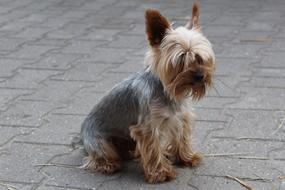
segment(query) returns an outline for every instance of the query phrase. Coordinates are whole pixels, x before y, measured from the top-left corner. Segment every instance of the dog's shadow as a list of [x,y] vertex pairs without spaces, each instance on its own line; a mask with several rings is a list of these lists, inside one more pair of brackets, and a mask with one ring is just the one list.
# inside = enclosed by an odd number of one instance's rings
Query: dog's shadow
[[119,187],[115,189],[154,189],[167,187],[173,189],[179,183],[177,179],[173,181],[169,182],[162,183],[158,185],[154,185],[146,183],[142,170],[139,166],[137,161],[133,160],[123,162],[122,169],[114,174],[108,175],[97,172],[85,170],[79,167],[82,165],[82,161],[86,154],[82,147],[77,147],[71,150],[70,152],[57,157],[51,161],[49,165],[42,170],[50,176],[48,184],[53,185],[64,186],[78,188],[94,188],[113,189],[115,185]]

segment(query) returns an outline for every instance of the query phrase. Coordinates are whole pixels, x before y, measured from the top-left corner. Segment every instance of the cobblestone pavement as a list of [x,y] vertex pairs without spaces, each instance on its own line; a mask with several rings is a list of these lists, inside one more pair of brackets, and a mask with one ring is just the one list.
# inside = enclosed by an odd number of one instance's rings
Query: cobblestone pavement
[[199,118],[194,133],[194,142],[195,148],[205,154],[204,163],[195,169],[177,168],[179,174],[177,179],[171,182],[155,185],[146,184],[141,171],[135,162],[126,163],[122,172],[109,176],[87,172],[77,168],[83,156],[82,149],[72,149],[70,145],[72,137],[79,132],[82,120],[102,95],[116,83],[142,67],[143,58],[147,45],[144,32],[144,8],[149,7],[158,8],[174,22],[174,26],[186,22],[185,17],[191,14],[192,1],[187,0],[53,0],[0,0],[0,159],[0,189],[46,190],[133,189],[164,189],[241,190],[246,188],[235,181],[225,177],[229,175],[241,179],[257,190],[285,190],[285,184],[285,20],[285,0],[201,0],[201,22],[204,32],[214,44],[218,64],[215,79],[215,85],[203,100],[194,105]]

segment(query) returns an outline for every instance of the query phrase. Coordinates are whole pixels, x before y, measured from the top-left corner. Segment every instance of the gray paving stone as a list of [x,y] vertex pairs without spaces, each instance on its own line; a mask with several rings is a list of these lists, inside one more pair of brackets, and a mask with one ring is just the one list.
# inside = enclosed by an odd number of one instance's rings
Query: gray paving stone
[[239,76],[250,75],[252,71],[251,70],[251,65],[252,61],[249,59],[242,59],[228,58],[218,57],[216,61],[216,68],[215,75],[226,76],[224,75],[231,77]]
[[[46,19],[48,20],[46,21],[39,26],[46,27],[50,27],[54,29],[57,29],[62,27],[71,21],[71,19],[69,18],[60,18],[57,17],[53,18]],[[56,34],[58,33],[53,32],[53,33],[49,34],[56,39],[60,38],[64,38],[64,35]]]
[[113,4],[117,1],[115,0],[99,0],[95,2],[93,1],[88,1],[85,3],[80,7],[79,6],[79,10],[86,10],[84,11],[89,10],[94,11],[94,12],[102,9],[103,7],[107,7],[108,5]]
[[39,24],[43,22],[49,18],[50,16],[50,15],[35,13],[31,14],[30,14],[26,16],[19,20],[21,22],[35,23]]
[[285,87],[284,82],[284,78],[274,77],[268,77],[262,76],[260,77],[252,77],[252,78],[247,84],[243,85],[247,87],[251,87],[270,88],[277,88],[284,89]]
[[116,40],[114,40],[110,43],[108,43],[107,47],[124,48],[142,48],[143,46],[142,42],[146,40],[140,36],[135,36],[127,35],[129,36],[119,35]]
[[245,17],[239,16],[240,17],[234,16],[222,16],[224,17],[219,17],[212,22],[210,24],[214,26],[216,25],[220,26],[218,25],[225,26],[236,26],[243,27],[241,26],[245,25],[246,17],[244,16]]
[[69,103],[66,107],[57,109],[58,110],[53,111],[53,113],[60,114],[71,114],[84,115],[84,116],[88,115],[91,110],[95,105],[95,104],[99,102],[102,97],[103,97],[104,93],[98,93],[97,88],[95,87],[89,87],[91,88],[86,88],[82,89],[74,95]]
[[21,31],[25,28],[30,26],[34,26],[34,24],[32,23],[28,23],[17,21],[10,21],[12,22],[8,22],[4,24],[0,27],[0,31],[2,32],[6,32],[11,35]]
[[22,66],[23,65],[29,63],[29,61],[25,61],[20,59],[13,59],[1,58],[0,65],[1,69],[0,72],[0,76],[3,77],[10,77],[15,74],[16,70]]
[[45,69],[49,69],[64,70],[68,69],[71,65],[73,63],[78,59],[82,56],[81,55],[69,53],[70,54],[56,53],[50,53],[45,56],[41,56],[43,57],[38,61],[36,61],[30,64],[27,64],[23,67],[26,68]]
[[[91,86],[91,84],[89,83],[75,81],[69,82],[71,81],[60,81],[48,80],[43,83],[43,87],[39,89],[35,92],[29,95],[24,96],[19,98],[20,100],[33,101],[51,102],[62,106],[66,106],[70,104],[73,100],[72,94],[73,96],[78,90],[83,89]],[[48,88],[45,87],[48,86]]]
[[18,10],[14,11],[6,12],[8,13],[4,15],[6,16],[2,18],[5,18],[6,23],[7,22],[20,19],[24,17],[29,15],[30,14],[29,11],[23,10]]
[[37,190],[78,190],[81,188],[74,188],[63,186],[65,187],[60,187],[51,185],[47,185],[45,184],[37,188]]
[[274,32],[278,31],[276,27],[275,28],[273,24],[269,22],[259,21],[252,21],[248,23],[244,29],[246,31],[263,31]]
[[58,75],[51,78],[54,80],[60,80],[73,81],[71,80],[80,81],[98,81],[103,73],[110,68],[114,67],[114,65],[102,63],[103,64],[97,64],[85,62],[78,62],[80,61],[76,62],[72,68],[67,71],[62,75]]
[[38,59],[45,53],[51,50],[56,49],[57,48],[53,46],[49,46],[31,45],[25,45],[21,47],[21,48],[14,52],[10,53],[8,57],[22,59]]
[[124,15],[125,12],[129,10],[129,7],[118,7],[108,6],[104,8],[97,12],[98,15],[104,17],[110,18],[117,17],[122,17],[120,16]]
[[35,102],[29,101],[19,101],[13,105],[12,105],[5,111],[0,115],[1,120],[0,124],[7,125],[17,125],[31,127],[39,127],[42,123],[43,125],[44,121],[42,117],[50,111],[55,109],[61,105],[53,105],[51,104],[53,103],[37,101],[39,102],[33,101]]
[[233,103],[238,101],[238,98],[234,97],[220,97],[214,96],[216,97],[208,97],[203,99],[198,102],[194,102],[194,105],[198,108],[204,108],[219,109],[223,108],[227,105],[229,105]]
[[0,110],[2,111],[8,108],[9,104],[12,101],[17,98],[21,96],[29,95],[30,94],[34,92],[35,91],[29,90],[12,89],[6,88],[0,88],[1,97],[0,98]]
[[[0,179],[4,181],[11,181],[22,182],[35,183],[39,182],[44,178],[44,174],[39,171],[40,167],[34,166],[37,164],[44,164],[48,162],[52,158],[58,155],[68,152],[68,148],[61,146],[52,146],[54,145],[46,146],[42,146],[39,144],[31,144],[17,143],[13,143],[10,149],[10,153],[8,154],[1,155],[0,163],[1,171],[0,175]],[[9,164],[12,162],[14,164]]]
[[[241,178],[251,178],[255,179],[257,175],[261,177],[260,178],[271,180],[275,180],[281,175],[283,169],[282,168],[279,162],[273,162],[261,160],[238,159],[234,158],[226,158],[222,159],[216,158],[205,158],[204,162],[203,163],[203,167],[199,167],[195,170],[195,174],[199,175],[214,176],[226,176],[224,175],[238,176]],[[246,170],[243,168],[252,168],[252,170]],[[280,168],[281,171],[275,170],[274,168]],[[223,167],[223,170],[219,169]]]
[[102,25],[101,27],[105,29],[116,29],[127,30],[131,29],[133,25],[136,22],[133,20],[127,19],[123,19],[117,18],[119,19],[111,19],[109,20],[109,24],[107,25]]
[[[206,117],[202,115],[200,115],[198,120],[196,121],[195,125],[192,129],[192,138],[191,136],[192,141],[192,145],[195,151],[205,154],[213,153],[213,151],[217,149],[217,147],[215,147],[215,143],[212,147],[212,143],[213,144],[211,140],[212,136],[212,133],[216,131],[220,131],[224,129],[225,127],[230,121],[209,120],[205,119]],[[217,153],[221,153],[219,152],[214,152]]]
[[[93,25],[90,27],[90,31],[92,28],[92,26],[98,28],[102,29],[102,26],[106,26],[106,24],[107,22],[109,26],[109,18],[103,17],[96,14],[96,12],[90,11],[88,15],[85,17],[81,19],[80,18],[80,23],[85,23],[89,25]],[[113,29],[119,29],[114,27]],[[85,11],[87,10],[82,10]],[[86,32],[88,32],[87,30]]]
[[76,1],[73,0],[69,1],[64,1],[57,3],[57,6],[62,7],[80,7],[84,2],[85,1],[81,0]]
[[[2,147],[6,144],[13,141],[16,138],[20,136],[24,136],[30,134],[34,129],[22,127],[10,126],[1,126],[0,124],[0,134],[1,132],[0,146],[1,148]],[[5,152],[5,149],[3,150],[0,148],[0,155],[4,153],[2,152]]]
[[55,75],[61,73],[58,71],[49,70],[31,69],[19,69],[11,79],[7,80],[2,83],[0,83],[0,87],[17,88],[25,88],[30,89],[37,88],[41,85],[39,83],[46,79],[50,76]]
[[261,67],[278,68],[284,68],[283,59],[284,61],[284,52],[267,52],[266,55],[262,61],[258,64],[256,64],[256,66]]
[[24,190],[29,190],[31,189],[33,185],[24,183],[18,183],[6,182],[2,182],[2,184],[0,188],[1,190],[3,190],[1,189],[6,190],[10,188],[10,189],[12,188],[13,190],[13,188]]
[[82,152],[75,151],[74,153],[67,155],[60,156],[52,160],[52,163],[66,164],[75,166],[73,169],[71,166],[70,168],[66,167],[55,167],[51,166],[43,168],[42,171],[46,173],[49,177],[48,181],[43,182],[48,185],[52,185],[64,187],[86,188],[90,188],[90,189],[98,187],[100,183],[101,183],[106,180],[114,179],[118,178],[118,174],[116,175],[108,176],[96,173],[88,172],[83,170],[75,167],[80,165],[83,157]]
[[[189,182],[188,182],[190,190],[191,189],[209,189],[209,188],[213,189],[226,190],[230,189],[237,190],[243,189],[243,187],[241,185],[234,181],[226,178],[225,177],[211,176],[193,176]],[[247,184],[249,184],[251,187],[262,190],[273,189],[278,186],[276,185],[271,183],[261,182],[251,181],[245,180]]]
[[34,27],[30,27],[28,28],[24,28],[26,29],[20,32],[15,35],[14,36],[14,37],[19,38],[24,38],[28,39],[39,38],[43,36],[43,35],[49,31],[49,29],[45,28],[38,28]]
[[68,40],[60,39],[55,39],[43,38],[39,38],[41,39],[36,39],[33,41],[28,42],[27,44],[38,45],[45,45],[50,46],[63,47],[67,45],[68,44]]
[[274,159],[278,160],[283,158],[270,153],[276,149],[280,149],[284,144],[283,142],[279,142],[277,141],[273,142],[269,142],[269,141],[263,146],[259,146],[262,142],[262,138],[256,139],[254,141],[254,137],[250,138],[246,140],[245,136],[240,138],[244,138],[244,140],[234,140],[229,135],[229,138],[224,137],[224,138],[215,135],[216,130],[211,134],[213,138],[211,140],[207,141],[207,145],[204,149],[204,153],[211,155],[220,154],[228,155],[232,154],[234,156],[224,156],[224,158],[228,158],[228,157],[233,159],[249,161],[252,160],[274,160]]
[[284,89],[273,88],[269,88],[247,87],[242,87],[241,90],[246,93],[242,100],[238,101],[238,102],[231,105],[230,106],[231,108],[252,109],[267,109],[271,110],[280,109],[284,109],[284,98],[285,94],[283,93]]
[[91,41],[87,41],[83,40],[79,41],[75,40],[77,41],[72,41],[72,43],[68,45],[60,51],[62,51],[64,53],[76,53],[80,54],[87,53],[91,54],[95,52],[94,48],[95,49],[98,46],[105,43],[106,42]]
[[122,64],[119,65],[119,66],[112,69],[111,72],[120,72],[125,73],[129,72],[131,75],[131,73],[135,73],[139,71],[145,67],[144,65],[144,61],[142,57],[130,57],[129,59]]
[[60,17],[63,18],[80,19],[81,19],[87,16],[89,13],[88,11],[74,10],[74,9],[72,10],[68,10],[63,13]]
[[211,37],[230,37],[237,33],[238,33],[239,29],[239,27],[235,26],[218,26],[215,25],[211,26],[205,26],[203,29],[204,32],[206,36],[210,38]]
[[275,39],[277,40],[273,40],[272,45],[269,49],[268,47],[268,51],[285,51],[285,47],[284,43],[285,45],[285,40],[283,39]]
[[4,38],[0,39],[0,51],[7,51],[7,52],[11,51],[15,51],[19,46],[23,44],[26,40],[22,39],[12,38]]
[[268,43],[267,46],[262,44],[256,45],[258,44],[227,44],[225,45],[224,46],[224,50],[219,56],[223,57],[232,58],[259,58],[260,56],[258,53],[263,49],[267,47],[268,47]]
[[276,21],[274,22],[281,20],[283,15],[281,12],[271,11],[261,11],[259,12],[254,12],[254,14],[252,18],[254,20],[259,20],[264,22],[269,21],[269,22],[272,21],[270,22],[274,21],[272,22]]
[[85,117],[86,116],[68,115],[50,115],[44,118],[48,121],[48,122],[40,128],[36,129],[35,129],[28,135],[16,137],[15,140],[33,143],[57,144],[70,145],[72,141],[72,138],[80,131],[81,125]]
[[126,55],[128,50],[120,49],[101,48],[97,48],[92,54],[88,54],[81,59],[81,61],[92,62],[98,62],[115,63],[120,63],[124,61]]
[[[128,30],[123,32],[122,34],[126,35],[130,35],[128,34],[133,35],[142,36],[142,39],[145,39],[145,28],[144,23],[136,23],[138,22],[135,23],[131,25],[131,29]],[[175,24],[175,20],[174,23],[172,24]]]
[[283,131],[277,128],[282,121],[282,119],[284,116],[284,111],[275,111],[255,110],[230,110],[228,114],[233,118],[229,126],[226,127],[224,131],[216,131],[218,132],[213,134],[226,137],[232,136],[233,137],[257,137],[261,139],[275,139],[281,141],[284,139],[283,133],[277,133]]
[[281,26],[279,31],[278,31],[277,35],[273,36],[276,38],[283,38],[281,39],[285,38],[285,33],[284,35],[285,27],[283,26]]
[[121,32],[121,30],[111,29],[106,29],[95,28],[91,29],[85,34],[80,37],[79,38],[79,39],[86,40],[95,40],[110,41],[114,39],[114,36],[120,32]]

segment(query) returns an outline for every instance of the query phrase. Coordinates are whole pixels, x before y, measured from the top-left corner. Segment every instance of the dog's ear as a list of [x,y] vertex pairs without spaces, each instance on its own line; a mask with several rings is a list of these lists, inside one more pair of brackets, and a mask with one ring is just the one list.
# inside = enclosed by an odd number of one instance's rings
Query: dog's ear
[[185,27],[189,29],[190,29],[194,28],[192,27],[199,28],[199,22],[200,8],[199,4],[196,0],[193,4],[192,9],[192,16],[190,21],[189,19],[189,21],[186,25]]
[[149,41],[149,43],[152,47],[156,47],[160,45],[162,40],[164,37],[166,33],[167,29],[171,28],[171,26],[169,22],[165,17],[161,15],[159,11],[154,9],[147,9],[145,12],[146,31],[147,36]]

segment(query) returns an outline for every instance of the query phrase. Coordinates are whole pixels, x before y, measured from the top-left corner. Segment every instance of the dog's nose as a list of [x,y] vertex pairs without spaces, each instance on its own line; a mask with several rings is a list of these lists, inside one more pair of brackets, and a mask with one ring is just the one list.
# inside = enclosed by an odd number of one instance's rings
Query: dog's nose
[[204,77],[203,73],[197,72],[199,73],[194,74],[193,78],[195,82],[199,82],[203,80],[204,78]]

